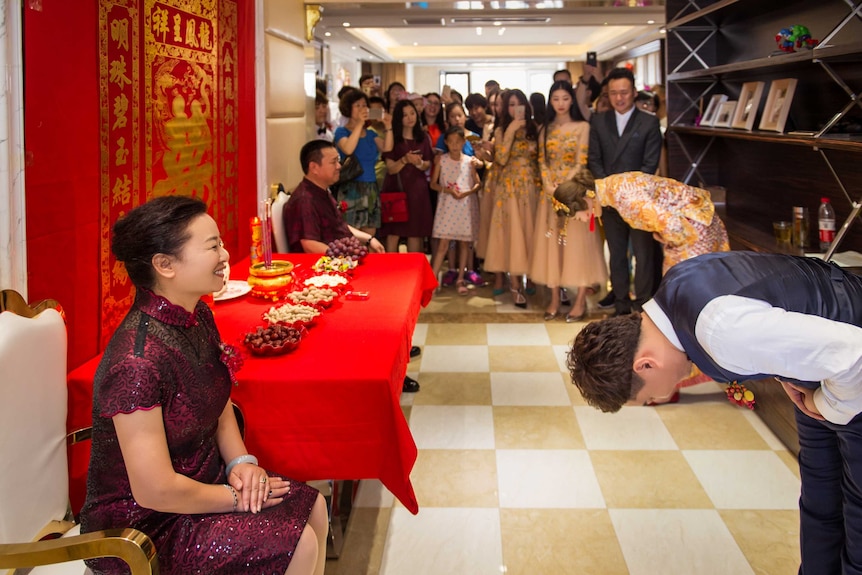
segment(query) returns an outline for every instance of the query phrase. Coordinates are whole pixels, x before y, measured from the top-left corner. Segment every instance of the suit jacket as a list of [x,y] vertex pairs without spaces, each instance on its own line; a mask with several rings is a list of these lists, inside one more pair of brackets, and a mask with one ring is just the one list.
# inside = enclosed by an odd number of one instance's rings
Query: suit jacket
[[590,136],[588,158],[588,167],[596,179],[614,174],[633,171],[655,174],[658,168],[661,153],[662,141],[658,118],[635,107],[622,135],[618,135],[614,110],[592,115],[590,123]]

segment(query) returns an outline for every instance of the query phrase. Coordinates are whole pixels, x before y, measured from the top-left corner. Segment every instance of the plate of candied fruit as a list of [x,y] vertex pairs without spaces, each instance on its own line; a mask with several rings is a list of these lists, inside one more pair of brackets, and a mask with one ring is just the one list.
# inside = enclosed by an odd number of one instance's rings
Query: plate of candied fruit
[[252,354],[266,356],[285,354],[297,348],[304,334],[304,328],[297,326],[290,326],[282,324],[271,324],[265,327],[260,325],[255,331],[250,332],[245,335],[243,342]]

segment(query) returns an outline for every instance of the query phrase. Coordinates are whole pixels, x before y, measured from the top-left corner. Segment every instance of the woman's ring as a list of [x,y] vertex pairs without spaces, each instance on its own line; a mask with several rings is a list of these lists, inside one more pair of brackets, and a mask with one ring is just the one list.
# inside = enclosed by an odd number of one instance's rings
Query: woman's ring
[[268,495],[268,497],[271,497],[272,495],[272,490],[269,490]]
[[264,484],[265,482],[266,484],[267,480],[266,476],[265,476],[260,479],[260,483]]

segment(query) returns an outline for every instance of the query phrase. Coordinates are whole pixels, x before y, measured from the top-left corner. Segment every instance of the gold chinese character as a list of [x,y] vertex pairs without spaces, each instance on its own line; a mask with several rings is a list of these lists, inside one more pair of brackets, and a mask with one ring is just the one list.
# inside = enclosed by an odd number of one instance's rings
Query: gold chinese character
[[196,24],[194,20],[190,19],[186,23],[186,35],[185,42],[189,47],[198,48],[198,43],[196,29]]
[[112,269],[112,273],[113,283],[116,284],[124,285],[127,283],[128,277],[123,264],[119,261],[115,261]]
[[168,31],[168,10],[156,7],[155,7],[152,14],[152,30],[154,37],[161,35],[161,42],[165,42],[165,38]]
[[174,22],[173,33],[173,40],[178,43],[183,41],[181,28],[182,18],[179,14],[175,14],[173,18]]
[[113,196],[112,205],[120,204],[125,205],[129,203],[131,199],[131,182],[126,173],[122,177],[117,179],[112,190]]
[[125,137],[120,137],[117,141],[118,148],[115,153],[115,165],[119,166],[127,163],[128,155],[129,157],[130,150],[125,147]]
[[119,59],[110,62],[110,70],[109,75],[110,81],[122,86],[125,84],[131,84],[131,80],[126,75],[126,65],[124,56],[120,55]]
[[116,19],[111,21],[111,39],[116,42],[118,46],[128,50],[129,46],[128,19]]
[[206,50],[210,50],[212,48],[212,44],[210,42],[210,28],[208,22],[201,22],[199,28],[200,47]]
[[227,77],[224,81],[224,93],[225,99],[229,100],[233,100],[235,96],[233,89],[233,78]]
[[127,119],[126,115],[129,107],[129,101],[125,94],[121,94],[115,97],[114,102],[114,107],[113,111],[115,116],[115,121],[111,129],[125,128],[127,124]]

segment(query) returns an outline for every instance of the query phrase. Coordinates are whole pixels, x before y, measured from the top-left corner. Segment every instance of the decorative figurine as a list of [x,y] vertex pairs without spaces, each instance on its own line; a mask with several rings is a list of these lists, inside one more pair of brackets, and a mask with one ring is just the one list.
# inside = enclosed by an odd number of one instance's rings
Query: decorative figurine
[[780,50],[786,52],[795,52],[794,48],[814,48],[820,42],[812,38],[808,28],[801,25],[793,25],[782,29],[776,34],[775,39]]

